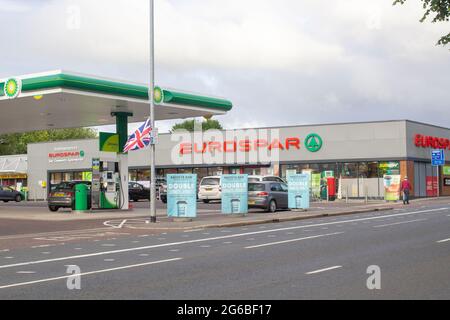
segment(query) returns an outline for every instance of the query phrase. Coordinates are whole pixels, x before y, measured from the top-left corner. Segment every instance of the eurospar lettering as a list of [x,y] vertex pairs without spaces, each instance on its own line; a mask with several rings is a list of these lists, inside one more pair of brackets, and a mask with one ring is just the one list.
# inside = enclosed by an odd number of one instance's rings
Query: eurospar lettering
[[416,134],[414,137],[414,142],[416,147],[428,148],[439,149],[450,150],[450,139],[446,138],[429,136],[425,136],[420,134]]
[[285,139],[284,141],[278,139],[274,139],[271,141],[264,139],[249,140],[227,141],[222,142],[214,141],[199,143],[181,143],[179,153],[182,155],[186,155],[195,153],[199,154],[210,153],[225,153],[248,152],[257,151],[261,149],[265,149],[270,151],[275,149],[284,150],[289,150],[293,149],[297,150],[301,150],[301,142],[300,138],[293,137]]

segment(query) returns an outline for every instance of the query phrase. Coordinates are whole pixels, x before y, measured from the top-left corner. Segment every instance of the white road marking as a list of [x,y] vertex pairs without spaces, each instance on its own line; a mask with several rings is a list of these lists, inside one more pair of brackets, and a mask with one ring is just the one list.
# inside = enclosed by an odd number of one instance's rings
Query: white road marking
[[[7,265],[0,265],[0,269],[12,268],[14,267],[38,264],[60,261],[72,260],[97,256],[116,254],[129,252],[146,250],[165,247],[175,246],[219,240],[236,238],[268,233],[301,229],[320,226],[331,225],[335,225],[345,223],[350,223],[356,220],[342,220],[344,221],[332,222],[322,224],[281,228],[258,231],[236,234],[234,234],[208,238],[191,240],[178,242],[166,243],[154,245],[109,251],[73,256],[68,256],[59,258],[25,262]],[[426,212],[438,212],[450,209],[448,208],[439,208],[441,209],[436,209],[424,211],[418,211],[392,215],[392,216],[405,215],[411,215],[420,214]],[[380,220],[383,216],[378,217],[370,217],[357,220],[355,221],[376,220]]]
[[15,273],[19,274],[34,274],[37,272],[33,271],[19,271]]
[[116,260],[114,259],[104,259],[105,262],[113,262]]
[[133,241],[131,242],[135,244],[140,243],[140,241]]
[[437,241],[437,243],[441,243],[450,242],[450,237],[449,239],[445,239],[443,240]]
[[173,249],[168,251],[172,252],[178,252],[181,250],[177,249]]
[[4,259],[14,259],[14,257],[8,256],[9,257],[4,257]]
[[137,237],[141,238],[150,237],[148,236],[150,235],[141,235]]
[[226,245],[231,244],[233,243],[230,241],[226,242],[223,242],[223,244],[228,244]]
[[147,257],[150,255],[148,254],[141,254],[139,256],[143,257]]
[[390,224],[380,225],[374,226],[374,228],[378,228],[392,226],[396,225],[405,224],[416,222],[427,221],[427,219],[415,219],[417,220],[413,220],[400,222]]
[[42,252],[42,254],[47,255],[51,254],[51,252]]
[[[173,258],[175,259],[170,259],[157,261],[126,266],[108,269],[99,270],[90,272],[82,273],[78,276],[84,276],[103,273],[121,270],[136,268],[145,266],[159,264],[169,262],[179,261],[183,258]],[[0,289],[5,289],[9,288],[29,285],[60,280],[69,278],[74,275],[67,275],[65,276],[57,277],[44,279],[33,281],[18,283],[8,285],[0,286]]]
[[339,232],[341,233],[336,233],[326,234],[314,236],[306,237],[295,239],[270,243],[263,244],[259,245],[245,247],[245,249],[252,249],[257,248],[270,246],[295,242],[312,239],[324,237],[335,235],[343,234],[343,232]]
[[103,244],[100,246],[107,247],[113,247],[117,245],[113,244]]
[[209,248],[212,246],[208,245],[203,245],[199,247],[203,248]]
[[82,248],[74,248],[74,250],[78,250],[76,251],[82,250]]
[[305,274],[307,275],[311,275],[320,273],[333,270],[338,269],[343,267],[341,266],[333,266],[335,267],[331,267],[318,270],[314,271],[312,271]]
[[9,249],[2,249],[4,250],[0,250],[0,253],[8,252],[11,250]]

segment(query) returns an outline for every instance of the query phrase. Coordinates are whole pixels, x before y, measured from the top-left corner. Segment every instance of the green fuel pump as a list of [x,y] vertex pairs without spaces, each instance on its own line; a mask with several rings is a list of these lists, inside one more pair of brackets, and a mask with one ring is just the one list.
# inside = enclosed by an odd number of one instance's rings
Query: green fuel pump
[[119,209],[121,201],[121,190],[120,181],[119,162],[111,160],[109,161],[98,159],[93,159],[93,163],[92,170],[93,168],[92,183],[92,210],[113,209]]

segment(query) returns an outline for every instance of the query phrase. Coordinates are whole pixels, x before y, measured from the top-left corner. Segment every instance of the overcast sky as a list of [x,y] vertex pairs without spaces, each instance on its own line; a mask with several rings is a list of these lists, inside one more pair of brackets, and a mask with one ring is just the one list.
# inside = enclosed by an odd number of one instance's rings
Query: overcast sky
[[[234,110],[227,115],[218,118],[227,128],[396,119],[411,119],[450,127],[450,48],[435,47],[438,38],[448,32],[450,23],[436,24],[418,22],[423,13],[420,0],[409,0],[407,5],[393,7],[390,0],[155,0],[156,81],[160,86],[175,88],[228,98],[234,103]],[[0,43],[0,78],[16,75],[59,69],[144,83],[148,83],[148,0],[0,0],[0,18],[3,39]],[[157,124],[164,133],[171,125],[168,121]]]

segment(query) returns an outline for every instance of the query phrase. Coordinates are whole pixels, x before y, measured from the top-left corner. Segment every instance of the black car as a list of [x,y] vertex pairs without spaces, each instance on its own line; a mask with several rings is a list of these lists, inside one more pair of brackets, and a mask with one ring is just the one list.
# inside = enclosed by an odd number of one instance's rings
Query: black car
[[7,202],[11,201],[20,202],[25,199],[22,193],[17,191],[10,187],[2,186],[0,186],[0,201]]
[[90,208],[91,199],[91,195],[90,191],[91,187],[91,181],[72,181],[70,182],[62,182],[57,185],[52,187],[48,198],[48,206],[50,211],[55,212],[62,208],[70,208],[75,209],[75,186],[79,184],[83,184],[87,185],[89,189],[88,196],[88,207]]
[[140,200],[146,200],[150,201],[150,189],[145,187],[142,185],[138,183],[134,182],[130,182],[129,185],[129,197],[130,201],[132,201],[136,202]]

